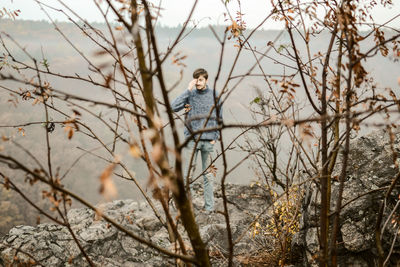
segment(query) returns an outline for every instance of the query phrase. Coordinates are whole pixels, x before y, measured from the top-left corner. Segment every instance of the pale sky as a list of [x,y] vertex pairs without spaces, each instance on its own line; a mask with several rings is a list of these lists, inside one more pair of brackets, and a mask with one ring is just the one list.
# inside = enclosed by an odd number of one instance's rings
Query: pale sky
[[[172,27],[183,23],[188,15],[195,0],[152,0],[151,2],[157,5],[161,4],[163,9],[161,13],[160,24]],[[193,17],[194,21],[201,21],[200,26],[224,24],[226,9],[222,0],[199,0]],[[248,27],[252,28],[257,26],[271,10],[271,0],[242,0],[241,3],[242,12]],[[14,10],[19,9],[21,12],[18,19],[33,20],[47,20],[46,16],[34,0],[0,0],[0,9]],[[101,15],[93,3],[94,0],[63,0],[66,3],[81,16],[92,22],[95,21],[101,22],[103,20]],[[379,3],[374,12],[375,22],[382,23],[395,16],[400,14],[400,1],[394,0],[394,5],[391,9],[383,8]],[[282,23],[277,23],[270,20],[264,25],[263,29],[278,29],[283,27]],[[231,0],[228,7],[232,15],[236,17],[236,12],[238,8],[237,0]],[[63,14],[49,10],[50,15],[59,21],[66,21],[67,19]],[[64,10],[58,0],[41,0],[42,2]],[[400,28],[400,17],[391,22],[390,26]],[[362,3],[371,2],[367,0],[361,0]],[[101,2],[101,0],[96,1]]]

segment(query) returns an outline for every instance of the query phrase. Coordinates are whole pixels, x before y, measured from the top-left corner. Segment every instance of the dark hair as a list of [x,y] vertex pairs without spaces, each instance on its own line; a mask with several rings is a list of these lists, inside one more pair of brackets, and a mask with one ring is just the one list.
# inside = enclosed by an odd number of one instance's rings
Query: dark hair
[[193,73],[193,78],[197,79],[201,76],[205,76],[204,77],[207,81],[208,77],[208,74],[206,70],[202,68],[198,68],[200,69],[196,69]]

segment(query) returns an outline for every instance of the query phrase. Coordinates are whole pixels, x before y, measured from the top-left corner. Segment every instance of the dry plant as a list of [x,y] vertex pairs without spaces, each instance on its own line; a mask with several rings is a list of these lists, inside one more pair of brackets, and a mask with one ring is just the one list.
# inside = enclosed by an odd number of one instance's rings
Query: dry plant
[[[243,36],[238,41],[243,48],[252,51],[261,77],[265,79],[266,89],[260,89],[260,94],[253,102],[253,114],[260,122],[280,121],[280,125],[252,130],[244,147],[245,151],[254,152],[254,161],[261,181],[271,192],[277,192],[283,199],[293,188],[302,187],[304,192],[309,191],[311,182],[319,192],[317,201],[320,205],[319,216],[319,253],[316,258],[320,266],[337,266],[337,240],[348,159],[351,136],[356,136],[362,127],[384,127],[389,129],[397,127],[396,118],[398,100],[395,93],[390,89],[379,87],[373,73],[369,73],[365,66],[369,59],[378,56],[399,58],[399,30],[386,25],[399,16],[388,18],[386,22],[380,25],[373,22],[372,10],[379,4],[375,1],[335,1],[307,2],[295,0],[285,1],[272,1],[274,9],[273,20],[285,22],[289,44],[273,41],[268,42],[269,47],[266,51],[256,50]],[[382,216],[387,202],[383,200],[377,223],[377,245],[380,267],[390,256],[391,252],[385,253],[382,248],[381,239]],[[260,62],[265,57],[282,66],[283,76],[274,78]],[[331,185],[334,179],[340,182],[339,193],[336,199],[331,198]],[[316,48],[312,46],[319,38],[330,39],[327,43]],[[377,124],[372,118],[378,114],[384,114],[385,119]],[[386,200],[399,179],[395,177],[392,184],[386,194]],[[383,6],[388,7],[392,5],[392,1],[380,1]],[[340,166],[337,161],[340,149],[343,154]],[[285,253],[281,253],[280,263],[282,267],[285,260]],[[335,177],[331,177],[334,170],[341,175]],[[330,214],[331,206],[336,206],[335,212]],[[304,203],[308,203],[308,192],[304,199]],[[308,209],[304,206],[302,212]]]
[[[210,258],[207,246],[201,238],[182,170],[182,150],[188,142],[180,140],[174,114],[170,106],[170,93],[173,88],[167,88],[164,73],[166,62],[172,55],[174,64],[184,67],[184,56],[174,53],[176,46],[187,36],[188,24],[199,1],[195,2],[180,32],[165,52],[159,49],[154,28],[160,12],[159,7],[149,1],[126,0],[94,2],[104,19],[106,30],[102,31],[72,10],[60,0],[65,9],[59,10],[38,0],[33,0],[40,6],[59,33],[89,67],[90,75],[84,76],[54,72],[48,60],[33,57],[28,49],[14,40],[10,34],[2,32],[0,41],[2,48],[0,80],[17,82],[17,87],[1,85],[1,89],[11,93],[13,102],[18,107],[20,101],[27,101],[42,108],[44,121],[27,123],[23,126],[13,125],[23,135],[26,126],[43,126],[44,157],[35,156],[35,151],[25,150],[25,155],[34,161],[34,165],[27,165],[23,158],[17,158],[4,151],[0,152],[0,163],[7,168],[21,171],[33,186],[39,184],[48,186],[43,196],[51,205],[51,211],[45,210],[30,200],[13,181],[15,177],[2,174],[4,186],[20,194],[44,216],[67,228],[90,265],[94,265],[70,227],[66,214],[73,200],[95,211],[97,215],[128,236],[170,257],[184,261],[187,265],[210,266]],[[383,126],[395,126],[390,117],[399,103],[394,93],[375,86],[373,77],[365,70],[364,62],[378,54],[399,56],[399,30],[367,22],[376,3],[361,5],[355,0],[308,2],[289,0],[273,0],[273,8],[256,28],[247,30],[245,19],[240,9],[234,17],[227,11],[230,23],[222,37],[210,27],[221,51],[213,87],[221,92],[214,106],[218,115],[220,103],[226,102],[247,76],[259,76],[265,79],[265,87],[254,101],[254,122],[235,124],[219,123],[218,127],[192,133],[192,138],[201,132],[217,130],[221,133],[219,157],[222,161],[221,182],[224,215],[228,240],[227,266],[233,266],[234,245],[225,186],[228,177],[237,166],[229,167],[226,151],[236,142],[227,143],[224,137],[224,129],[238,128],[243,130],[241,135],[252,132],[258,138],[249,140],[243,148],[248,152],[240,164],[251,156],[260,168],[260,176],[273,200],[271,221],[260,227],[276,237],[279,254],[278,264],[283,266],[288,255],[291,237],[298,228],[299,202],[304,186],[314,182],[320,192],[320,251],[318,258],[320,266],[337,265],[336,245],[344,181],[346,173],[351,134],[358,131],[375,114],[382,113],[388,116]],[[170,240],[178,242],[179,252],[163,248],[127,229],[76,193],[66,189],[53,161],[53,132],[57,124],[65,129],[66,142],[79,134],[97,143],[106,155],[96,155],[108,164],[100,178],[100,193],[109,199],[116,195],[113,175],[129,180],[136,186],[170,235]],[[109,60],[105,64],[96,62],[76,46],[49,15],[48,10],[63,13],[96,48],[96,57]],[[253,34],[269,20],[283,21],[290,44],[279,44],[280,35],[274,40],[266,40],[267,46],[264,51],[258,51],[251,42]],[[82,86],[91,85],[106,91],[111,97],[105,101],[91,97],[72,94],[52,84],[47,80],[48,76],[79,82]],[[148,185],[152,190],[153,197],[147,193],[119,155],[123,149],[129,150],[133,157],[145,163],[149,174]],[[232,65],[228,66],[228,76],[219,89],[216,85],[220,78],[227,39],[235,40],[236,51]],[[332,173],[336,166],[340,146],[343,152],[340,174],[340,193],[338,199],[331,199]],[[253,66],[243,75],[232,76],[243,51],[250,51],[255,60]],[[260,61],[271,57],[274,63],[282,65],[283,75],[271,76]],[[311,49],[311,43],[325,34],[329,36],[329,43],[315,51]],[[91,116],[103,125],[101,129],[95,129],[85,120],[83,114]],[[112,119],[96,112],[96,107],[107,107],[113,115]],[[171,216],[170,197],[181,216]],[[329,211],[332,202],[336,202],[337,209],[331,221]],[[382,266],[385,256],[378,238],[377,244]],[[161,202],[164,214],[160,214],[155,207],[154,200]],[[372,38],[374,45],[362,49],[363,42]],[[19,48],[19,55],[9,48],[9,41]],[[189,237],[190,245],[183,243],[183,234]],[[113,138],[105,138],[102,133],[106,129]],[[178,231],[177,223],[182,223],[185,232]],[[110,13],[117,18],[117,24],[110,20]],[[382,5],[391,6],[391,1],[382,1]],[[361,26],[369,27],[367,32],[359,30]],[[9,137],[3,136],[3,142],[9,142]],[[377,228],[380,234],[381,225],[378,221]],[[226,6],[232,1],[222,1]],[[27,60],[20,58],[21,52]]]

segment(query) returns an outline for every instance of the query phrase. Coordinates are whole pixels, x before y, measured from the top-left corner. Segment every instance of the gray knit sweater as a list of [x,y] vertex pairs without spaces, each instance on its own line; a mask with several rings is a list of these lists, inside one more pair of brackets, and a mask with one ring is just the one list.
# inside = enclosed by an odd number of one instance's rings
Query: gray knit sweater
[[[218,94],[215,90],[211,89],[207,86],[204,90],[193,89],[192,91],[186,90],[174,100],[171,104],[173,111],[177,112],[185,108],[185,104],[189,104],[191,108],[189,112],[185,114],[185,127],[184,132],[185,138],[189,138],[192,132],[196,132],[196,131],[209,128],[213,128],[217,126],[219,120],[222,124],[222,106],[219,102],[219,116],[217,121],[216,108],[214,106],[218,98]],[[200,140],[215,140],[219,139],[219,131],[210,131],[208,132],[203,132],[201,135]],[[209,118],[205,128],[204,129],[204,124],[212,108],[213,110],[210,118]],[[197,133],[194,138],[197,139],[198,137]]]

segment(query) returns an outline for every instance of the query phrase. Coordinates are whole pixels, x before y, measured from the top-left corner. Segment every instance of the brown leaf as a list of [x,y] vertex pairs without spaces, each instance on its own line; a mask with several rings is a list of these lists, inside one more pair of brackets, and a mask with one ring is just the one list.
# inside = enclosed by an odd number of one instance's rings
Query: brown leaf
[[132,144],[130,147],[129,153],[135,158],[139,158],[141,155],[141,151],[138,145],[139,144],[134,143],[136,144]]
[[354,121],[353,124],[352,128],[357,132],[360,130],[360,126],[358,121]]
[[68,139],[71,139],[73,137],[74,131],[72,127],[71,127],[68,133]]
[[309,143],[311,139],[315,137],[315,135],[312,126],[309,124],[304,124],[300,125],[300,135],[301,139]]
[[113,163],[107,167],[103,172],[100,177],[100,181],[101,185],[99,191],[106,199],[110,199],[116,197],[117,195],[117,190],[111,178],[111,176],[115,167],[115,163]]
[[292,119],[284,119],[283,121],[282,119],[282,124],[288,126],[288,127],[292,127],[294,124],[294,120]]
[[4,177],[4,184],[3,184],[6,189],[7,190],[11,189],[10,188],[9,178],[8,177]]
[[31,93],[28,91],[25,92],[21,94],[23,95],[21,95],[23,100],[27,100],[31,98]]
[[81,114],[78,110],[74,109],[72,109],[72,112],[77,116],[81,116]]
[[105,85],[104,83],[105,87],[110,88],[110,84],[112,80],[113,76],[110,74],[106,76],[105,81]]
[[155,162],[158,162],[161,158],[162,157],[164,152],[162,146],[163,145],[159,142],[158,141],[155,145],[154,143],[153,149],[151,153],[152,157]]
[[102,49],[97,51],[93,54],[96,56],[99,56],[107,54],[108,54],[110,53],[106,50]]
[[132,218],[128,215],[125,216],[126,221],[130,224],[133,224],[133,222]]
[[24,129],[20,127],[19,129],[18,127],[18,132],[19,132],[23,135],[21,136],[25,136],[25,130]]
[[217,167],[216,169],[215,165],[211,165],[208,169],[208,171],[212,174],[213,174],[214,177],[216,177],[217,173]]
[[94,221],[98,221],[102,219],[103,214],[103,210],[100,208],[96,209],[95,212]]

